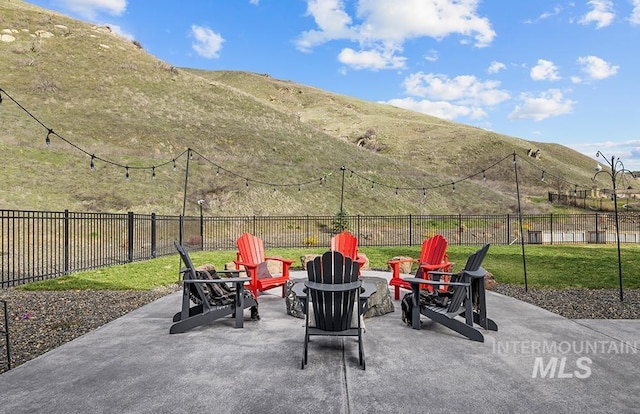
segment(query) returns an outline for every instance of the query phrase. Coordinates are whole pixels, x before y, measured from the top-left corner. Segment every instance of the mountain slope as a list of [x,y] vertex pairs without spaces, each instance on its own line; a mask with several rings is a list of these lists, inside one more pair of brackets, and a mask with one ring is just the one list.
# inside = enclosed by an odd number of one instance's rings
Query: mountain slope
[[[487,168],[515,151],[522,158],[529,147],[542,149],[542,160],[527,159],[519,165],[524,195],[541,196],[552,187],[540,181],[540,170],[562,178],[554,187],[588,183],[593,164],[591,159],[560,145],[529,142],[397,108],[340,95],[259,74],[175,68],[149,54],[137,44],[112,33],[109,28],[91,25],[18,1],[0,0],[0,29],[5,36],[0,44],[1,88],[30,113],[26,112],[5,95],[0,112],[0,145],[4,178],[0,185],[0,209],[154,212],[168,214],[197,213],[199,199],[205,199],[205,213],[218,215],[285,214],[334,214],[339,210],[344,180],[344,206],[350,214],[501,213],[513,211],[516,205],[513,166],[509,158],[487,170],[485,182],[478,174],[472,179],[459,180]],[[44,144],[48,127],[54,131],[49,149]],[[530,211],[548,208],[524,203]],[[186,148],[193,148],[193,159],[187,161]],[[96,171],[89,169],[93,154]]]

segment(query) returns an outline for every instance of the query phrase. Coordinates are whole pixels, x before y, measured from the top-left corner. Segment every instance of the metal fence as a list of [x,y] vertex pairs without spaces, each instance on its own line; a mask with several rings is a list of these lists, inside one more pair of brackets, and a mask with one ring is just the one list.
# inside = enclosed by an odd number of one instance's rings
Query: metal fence
[[[497,215],[415,215],[393,216],[245,216],[232,217],[176,216],[134,214],[86,213],[0,210],[0,267],[2,288],[55,277],[77,271],[148,259],[176,253],[172,242],[176,239],[192,250],[236,250],[235,242],[242,233],[248,232],[262,238],[266,249],[330,246],[331,236],[346,228],[358,237],[360,247],[419,246],[423,240],[437,233],[447,238],[452,245],[499,244],[512,244],[520,241],[521,233],[519,216],[515,214]],[[612,243],[616,241],[614,213],[593,213],[589,214],[564,214],[522,215],[522,234],[527,244],[594,243]],[[638,214],[625,213],[619,216],[621,243],[640,243],[640,218]]]
[[0,347],[0,374],[6,370],[10,370],[12,366],[11,359],[11,352],[9,336],[9,323],[7,302],[3,300],[0,300],[0,340],[3,346]]

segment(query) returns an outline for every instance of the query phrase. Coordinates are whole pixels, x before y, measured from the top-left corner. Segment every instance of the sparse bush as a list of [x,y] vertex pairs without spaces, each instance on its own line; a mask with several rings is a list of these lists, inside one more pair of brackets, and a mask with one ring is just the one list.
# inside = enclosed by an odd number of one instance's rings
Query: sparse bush
[[41,79],[35,81],[33,87],[31,88],[35,91],[54,92],[56,92],[59,88],[56,83],[47,79]]
[[143,49],[143,47],[139,41],[135,40],[134,41],[133,39],[132,44],[135,46],[140,49]]
[[349,225],[348,213],[344,210],[337,213],[334,217],[331,228],[334,234],[340,233],[349,229]]
[[318,236],[314,235],[313,236],[305,237],[303,240],[303,244],[306,246],[314,246],[318,245]]

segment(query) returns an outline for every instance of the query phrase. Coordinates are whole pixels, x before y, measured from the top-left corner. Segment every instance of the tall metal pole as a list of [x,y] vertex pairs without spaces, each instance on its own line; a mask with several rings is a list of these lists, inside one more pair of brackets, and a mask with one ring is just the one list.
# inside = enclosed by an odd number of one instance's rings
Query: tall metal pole
[[523,228],[522,214],[521,207],[521,201],[519,185],[518,172],[516,156],[515,151],[513,155],[513,160],[515,175],[517,195],[518,207],[518,213],[520,230],[520,234],[522,255],[524,275],[525,288],[525,292],[528,292],[527,272],[524,241]]
[[340,208],[340,215],[342,221],[343,211],[344,191],[345,175],[346,167],[344,166],[341,167],[342,173],[342,185],[341,189]]
[[191,150],[189,147],[187,150],[187,158],[185,174],[184,192],[183,199],[183,203],[182,216],[185,216],[186,211],[187,189],[188,185],[189,167],[189,163],[191,156]]
[[623,290],[622,263],[621,256],[619,220],[619,216],[617,200],[617,187],[616,183],[618,174],[623,174],[630,171],[625,169],[621,161],[612,156],[610,162],[599,150],[596,154],[596,158],[601,157],[608,163],[611,169],[611,172],[602,170],[602,167],[598,164],[596,167],[596,172],[593,178],[594,182],[596,177],[600,172],[604,172],[610,175],[612,181],[614,204],[614,211],[616,235],[618,268],[619,286],[619,293],[620,301],[624,301]]
[[620,301],[623,301],[623,290],[622,273],[621,256],[620,241],[619,222],[618,209],[616,187],[616,182],[615,175],[616,173],[615,168],[615,164],[613,164],[613,156],[612,159],[612,165],[614,165],[612,172],[612,181],[613,189],[614,205],[615,221],[616,231],[617,247],[618,265],[619,285],[619,289]]

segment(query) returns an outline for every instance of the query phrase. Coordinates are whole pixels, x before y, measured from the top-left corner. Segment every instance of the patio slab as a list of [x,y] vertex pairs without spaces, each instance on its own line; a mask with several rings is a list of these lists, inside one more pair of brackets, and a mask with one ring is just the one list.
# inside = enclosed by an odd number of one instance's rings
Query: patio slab
[[[357,342],[350,338],[312,338],[306,370],[300,370],[304,335],[303,320],[287,315],[280,288],[259,296],[261,321],[250,321],[248,309],[243,329],[235,329],[231,318],[219,320],[182,334],[169,335],[172,315],[180,309],[181,293],[172,294],[147,305],[39,357],[0,375],[0,413],[192,413],[202,411],[220,413],[313,413],[468,412],[636,412],[640,402],[640,320],[570,320],[524,302],[488,291],[488,314],[499,326],[498,332],[484,331],[485,343],[474,342],[423,317],[422,330],[412,330],[400,320],[400,302],[395,300],[395,312],[368,319],[364,336],[367,371],[362,371],[357,364]],[[387,272],[367,271],[366,276],[388,277]]]

